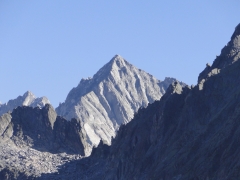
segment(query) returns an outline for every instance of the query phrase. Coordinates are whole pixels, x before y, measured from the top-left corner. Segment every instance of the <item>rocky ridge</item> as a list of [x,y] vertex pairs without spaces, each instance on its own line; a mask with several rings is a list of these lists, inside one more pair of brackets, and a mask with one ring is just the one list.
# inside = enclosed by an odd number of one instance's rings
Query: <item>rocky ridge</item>
[[41,108],[45,106],[46,104],[50,104],[50,101],[46,98],[48,97],[43,97],[37,98],[32,92],[28,91],[27,92],[22,95],[24,96],[18,96],[16,99],[10,100],[6,103],[2,104],[0,102],[0,116],[4,114],[5,113],[10,112],[8,111],[13,112],[11,111],[19,106],[24,106],[37,107]]
[[[92,79],[81,80],[78,87],[73,89],[69,94],[65,103],[61,105],[61,110],[70,111],[64,114],[69,120],[57,115],[55,111],[46,98],[37,98],[29,91],[15,99],[1,106],[3,112],[9,111],[0,117],[0,179],[34,179],[40,177],[41,174],[58,173],[58,169],[70,162],[81,158],[90,154],[92,146],[99,143],[91,144],[91,129],[85,127],[91,123],[94,133],[104,129],[108,133],[109,128],[111,133],[110,139],[115,136],[115,132],[117,131],[121,124],[125,124],[130,121],[129,117],[139,108],[147,106],[151,102],[158,98],[159,99],[165,92],[168,85],[176,80],[172,78],[167,78],[163,81],[158,80],[152,76],[145,72],[136,68],[119,56],[115,56],[112,60],[96,73]],[[69,114],[73,113],[78,107],[82,107],[78,110],[82,119],[77,116],[71,119]],[[75,109],[71,110],[72,106],[67,106],[70,98]],[[113,117],[113,121],[109,119],[105,120],[104,118],[109,116]],[[74,104],[80,97],[81,103]],[[75,170],[75,167],[70,167],[69,171]],[[96,108],[101,110],[96,113]],[[102,114],[106,115],[103,117],[99,116]],[[106,144],[110,144],[110,142],[105,141]],[[71,108],[67,110],[63,108]]]
[[146,72],[135,67],[117,54],[112,60],[104,66],[91,78],[81,80],[77,87],[73,88],[69,93],[64,103],[60,104],[56,109],[56,112],[67,119],[75,118],[81,123],[83,137],[82,141],[85,147],[85,154],[90,155],[92,148],[97,146],[101,140],[106,144],[110,145],[112,140],[115,136],[117,131],[122,124],[127,124],[133,117],[135,112],[141,107],[146,107],[148,104],[160,99],[165,92],[167,88],[172,82],[177,80],[173,78],[167,78],[163,81],[158,80],[154,77]]
[[41,109],[38,107],[35,108],[26,106],[15,108],[12,113],[6,113],[0,117],[0,179],[14,179],[16,178],[25,179],[29,176],[37,177],[44,173],[52,173],[58,171],[58,167],[72,160],[78,159],[85,155],[84,152],[84,148],[81,142],[80,124],[74,119],[68,121],[58,116],[51,105],[47,104]]
[[[177,82],[172,84],[162,98],[145,108],[141,108],[135,116],[133,120],[126,125],[121,126],[116,137],[113,141],[111,146],[107,146],[101,142],[98,148],[94,149],[91,156],[77,161],[73,161],[63,167],[59,170],[59,174],[54,174],[42,175],[40,179],[48,179],[46,178],[59,179],[69,178],[76,179],[103,179],[107,180],[114,179],[176,179],[180,180],[189,179],[239,179],[240,175],[240,159],[239,150],[240,124],[239,120],[240,114],[240,57],[238,56],[240,43],[239,39],[240,23],[236,28],[234,33],[229,43],[223,49],[220,56],[216,58],[212,66],[208,67],[199,75],[199,81],[197,85],[193,87],[183,87]],[[65,173],[70,167],[75,167],[75,170]],[[211,73],[213,69],[221,70],[216,73]]]
[[217,56],[212,65],[207,64],[206,67],[203,72],[201,72],[198,78],[198,83],[202,84],[206,80],[213,75],[220,73],[221,70],[236,62],[240,57],[240,23],[235,29],[235,30],[231,38],[231,39],[225,47],[221,50],[221,54],[218,56]]

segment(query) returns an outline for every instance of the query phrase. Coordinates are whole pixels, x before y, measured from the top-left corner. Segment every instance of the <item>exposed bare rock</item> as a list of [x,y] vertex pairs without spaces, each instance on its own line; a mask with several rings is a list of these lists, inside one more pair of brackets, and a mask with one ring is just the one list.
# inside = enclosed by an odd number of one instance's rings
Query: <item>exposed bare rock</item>
[[212,65],[211,67],[209,64],[208,64],[205,69],[201,72],[198,78],[198,83],[199,83],[204,79],[209,78],[210,76],[218,74],[220,71],[221,70],[230,65],[236,62],[240,57],[240,23],[235,29],[230,41],[228,43],[222,50],[220,56],[217,56]]
[[[0,116],[0,179],[34,179],[38,178],[42,179],[46,175],[53,173],[58,173],[59,168],[65,165],[78,160],[85,156],[90,154],[93,146],[97,146],[101,139],[106,144],[110,144],[112,138],[121,125],[129,122],[137,110],[144,107],[160,98],[170,84],[176,80],[172,78],[167,78],[163,81],[158,80],[149,74],[136,68],[119,56],[115,56],[112,60],[96,73],[92,79],[82,79],[78,86],[70,92],[65,102],[58,107],[57,111],[68,119],[58,116],[48,100],[45,97],[41,98],[37,98],[29,91],[16,99],[0,105],[0,112],[10,111]],[[75,166],[68,166],[67,174],[77,169]],[[64,179],[68,178],[65,175]]]
[[74,118],[78,119],[81,125],[83,137],[82,141],[85,142],[85,153],[89,155],[91,152],[92,147],[97,146],[101,140],[106,144],[111,145],[111,139],[116,136],[116,132],[122,124],[127,124],[133,117],[135,112],[141,107],[146,107],[148,104],[160,99],[165,92],[167,88],[172,82],[177,80],[173,78],[167,78],[163,81],[160,81],[151,75],[142,70],[138,69],[129,63],[117,54],[111,61],[104,66],[91,78],[81,80],[78,86],[70,91],[64,103],[60,104],[56,109],[56,112],[60,115],[68,119]]
[[[84,180],[93,180],[97,179],[112,180],[138,179],[139,180],[151,179],[155,180],[160,179],[166,180],[171,179],[183,180],[188,179],[209,179],[213,180],[226,179],[239,179],[240,175],[240,123],[239,119],[240,115],[240,59],[237,54],[231,55],[233,49],[239,48],[239,43],[238,38],[240,31],[240,25],[238,25],[227,47],[223,48],[221,55],[214,61],[213,65],[199,75],[199,85],[192,87],[183,87],[177,82],[172,84],[160,100],[151,104],[146,108],[142,108],[135,114],[134,119],[127,124],[120,127],[116,137],[112,142],[111,147],[101,142],[98,148],[94,149],[91,156],[62,166],[58,173],[41,175],[41,179],[62,179],[66,178]],[[219,68],[221,71],[214,71]],[[208,76],[211,71],[212,75]]]
[[0,136],[4,135],[3,134],[6,130],[6,129],[11,121],[11,117],[12,118],[10,114],[8,113],[7,113],[2,116],[0,116]]
[[41,176],[42,173],[52,173],[58,171],[58,166],[62,165],[72,160],[78,159],[85,155],[83,145],[81,142],[81,131],[80,124],[74,119],[68,121],[61,117],[57,116],[55,110],[51,105],[47,104],[41,109],[38,107],[34,108],[26,106],[18,107],[11,113],[7,113],[1,116],[0,117],[0,179],[27,179],[30,177],[35,178]]
[[19,106],[24,106],[37,107],[41,108],[45,106],[45,104],[50,104],[50,101],[45,97],[37,98],[32,92],[28,91],[22,96],[18,96],[16,99],[10,100],[7,103],[3,104],[0,103],[0,116],[5,113],[9,112],[13,112],[11,111]]
[[[54,153],[64,152],[73,153],[78,153],[85,156],[83,146],[81,142],[80,134],[81,128],[79,123],[74,119],[68,121],[61,117],[57,116],[55,110],[51,105],[47,104],[41,109],[37,107],[35,108],[25,106],[14,109],[11,115],[11,120],[7,127],[5,124],[5,130],[2,136],[4,136],[8,129],[12,129],[12,136],[9,138],[17,145],[25,145],[36,149],[42,151],[46,151]],[[1,118],[7,122],[9,121],[8,114],[4,114]]]

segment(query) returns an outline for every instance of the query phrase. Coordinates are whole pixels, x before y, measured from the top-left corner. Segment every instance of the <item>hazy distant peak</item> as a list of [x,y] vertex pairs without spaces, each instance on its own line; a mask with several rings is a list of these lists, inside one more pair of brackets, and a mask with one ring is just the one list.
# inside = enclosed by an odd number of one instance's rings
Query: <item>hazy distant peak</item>
[[183,87],[187,85],[188,84],[183,83],[185,82],[179,81],[177,79],[170,77],[165,77],[165,79],[161,82],[168,82],[168,84],[171,84],[172,82],[176,82],[176,81],[180,83],[182,85],[180,86],[184,86]]
[[164,80],[165,81],[173,79],[174,79],[176,78],[169,77],[165,77]]
[[50,104],[50,102],[47,97],[35,97],[35,95],[30,91],[26,91],[22,96],[18,96],[16,99],[12,99],[5,103],[0,105],[0,115],[1,115],[9,111],[11,111],[17,107],[20,106],[26,106],[37,107],[41,108],[45,106],[45,104]]
[[35,97],[35,95],[30,91],[28,91],[24,93],[23,96],[24,97],[29,97],[27,96]]

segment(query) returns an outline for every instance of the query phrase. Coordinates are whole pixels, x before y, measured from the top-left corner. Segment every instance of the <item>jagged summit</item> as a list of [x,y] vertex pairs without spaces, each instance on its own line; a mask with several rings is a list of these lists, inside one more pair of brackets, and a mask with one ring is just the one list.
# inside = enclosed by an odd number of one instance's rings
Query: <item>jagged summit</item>
[[109,64],[111,64],[113,68],[113,65],[117,65],[118,67],[127,66],[125,65],[129,64],[124,58],[119,55],[115,55],[110,61]]
[[30,91],[28,91],[24,93],[23,96],[24,97],[35,97],[35,95]]
[[23,97],[32,96],[36,96],[30,91],[26,91],[23,95]]
[[103,78],[113,75],[114,76],[117,71],[120,70],[122,69],[120,68],[129,67],[129,68],[134,66],[128,62],[123,58],[119,55],[115,55],[112,59],[99,70],[93,77],[94,80],[98,79],[99,81],[103,80]]
[[116,54],[110,61],[110,62],[119,61],[124,61],[124,58],[120,55]]
[[50,104],[50,102],[47,97],[43,97],[37,98],[31,91],[27,91],[21,96],[19,96],[15,99],[9,100],[9,101],[5,103],[0,105],[0,115],[1,115],[8,112],[8,111],[12,111],[13,109],[18,107],[19,106],[26,106],[37,107],[41,108],[45,106],[45,104]]
[[115,137],[116,132],[122,124],[127,124],[133,117],[135,112],[137,112],[140,107],[146,107],[148,104],[160,99],[170,84],[177,79],[166,78],[163,82],[142,70],[135,67],[119,55],[116,55],[106,64],[91,78],[81,80],[77,87],[73,88],[69,93],[64,103],[60,104],[56,109],[56,112],[67,119],[75,118],[79,120],[82,127],[83,141],[85,141],[86,154],[90,154],[92,146],[97,146],[101,139],[106,144],[111,144],[112,137]]
[[103,80],[105,78],[110,76],[111,74],[111,72],[113,72],[127,66],[133,66],[129,63],[123,58],[119,55],[115,55],[112,59],[101,68],[97,71],[97,73],[92,76],[94,77],[82,78],[79,84],[81,84],[85,86],[89,86],[93,83],[99,82]]
[[24,100],[22,105],[27,106],[29,106],[36,98],[34,94],[30,91],[28,91],[24,93],[22,97]]

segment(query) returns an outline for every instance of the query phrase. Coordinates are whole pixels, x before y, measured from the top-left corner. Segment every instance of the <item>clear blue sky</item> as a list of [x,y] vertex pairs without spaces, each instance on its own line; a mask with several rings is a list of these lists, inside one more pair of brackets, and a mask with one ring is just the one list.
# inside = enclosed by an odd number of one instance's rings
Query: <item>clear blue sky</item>
[[189,84],[196,84],[198,75],[205,67],[206,62],[212,63],[216,56],[230,39],[234,29],[240,21],[240,0],[225,1],[217,0],[206,1],[198,0],[169,1],[155,0],[146,1],[140,0],[124,0],[118,1],[100,0],[96,1],[90,0],[86,1],[76,0],[67,1],[63,0],[0,0],[0,101],[4,103],[22,94],[28,90],[32,91],[36,96],[47,96],[55,107],[66,98],[69,91],[78,84],[81,78],[92,77],[94,73],[110,60],[117,53],[137,67],[146,71],[162,81],[166,77],[174,77]]

